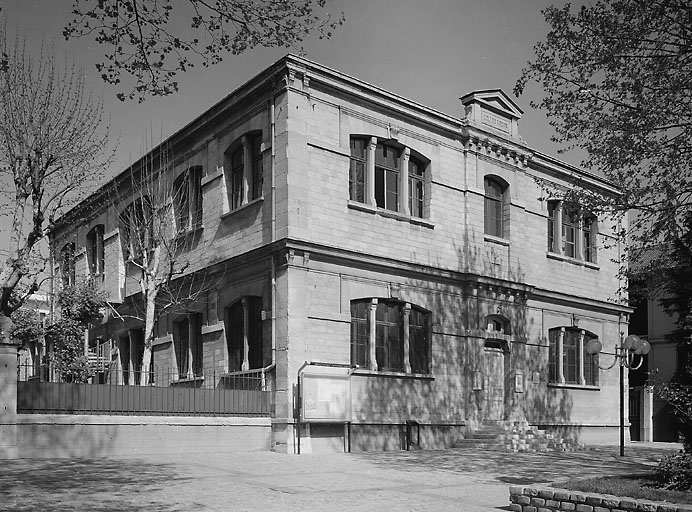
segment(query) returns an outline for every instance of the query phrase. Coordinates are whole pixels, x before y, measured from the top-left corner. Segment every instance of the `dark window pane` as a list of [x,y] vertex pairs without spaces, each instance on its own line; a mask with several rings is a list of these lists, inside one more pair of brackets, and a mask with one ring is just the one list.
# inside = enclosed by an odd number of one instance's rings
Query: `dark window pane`
[[430,352],[428,322],[429,313],[413,308],[412,307],[409,318],[409,361],[412,373],[430,373],[430,368],[429,362]]
[[370,301],[351,301],[351,364],[361,367],[369,367],[369,337],[368,316]]

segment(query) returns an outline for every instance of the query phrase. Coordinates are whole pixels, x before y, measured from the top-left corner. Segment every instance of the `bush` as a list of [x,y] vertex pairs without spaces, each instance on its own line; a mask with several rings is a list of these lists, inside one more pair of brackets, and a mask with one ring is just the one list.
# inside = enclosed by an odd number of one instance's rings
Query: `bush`
[[688,491],[692,490],[692,454],[683,452],[676,454],[665,456],[659,464],[654,473],[656,482],[659,487],[670,489]]
[[86,382],[93,374],[93,370],[89,367],[88,359],[84,354],[84,327],[78,322],[70,318],[62,318],[47,328],[47,337],[51,340],[53,345],[52,360],[63,381],[68,382]]

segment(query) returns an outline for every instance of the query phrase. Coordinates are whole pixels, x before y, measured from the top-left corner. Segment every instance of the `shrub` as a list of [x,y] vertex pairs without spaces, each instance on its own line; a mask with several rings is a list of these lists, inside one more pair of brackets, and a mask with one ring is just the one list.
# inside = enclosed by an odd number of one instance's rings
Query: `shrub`
[[676,454],[665,456],[659,464],[654,473],[657,485],[663,488],[678,490],[692,490],[692,453],[681,452]]

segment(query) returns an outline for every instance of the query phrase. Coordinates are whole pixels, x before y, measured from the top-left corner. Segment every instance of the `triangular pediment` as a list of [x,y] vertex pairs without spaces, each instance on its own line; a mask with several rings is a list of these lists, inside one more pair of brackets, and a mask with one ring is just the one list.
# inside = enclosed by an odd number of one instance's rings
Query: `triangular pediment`
[[515,119],[521,118],[523,114],[523,110],[505,93],[500,89],[491,89],[471,92],[460,98],[462,104],[466,107],[474,103],[479,104],[488,109],[494,111],[498,114]]

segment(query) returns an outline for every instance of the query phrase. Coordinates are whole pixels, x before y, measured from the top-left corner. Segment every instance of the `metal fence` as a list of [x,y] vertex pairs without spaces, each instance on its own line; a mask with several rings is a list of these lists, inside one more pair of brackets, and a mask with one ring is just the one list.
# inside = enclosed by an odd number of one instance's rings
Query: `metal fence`
[[269,416],[273,385],[272,367],[240,372],[220,373],[212,371],[200,372],[198,376],[181,378],[177,370],[158,368],[144,374],[145,385],[135,385],[142,382],[140,372],[127,372],[111,378],[103,373],[97,373],[85,383],[65,382],[47,382],[45,378],[56,375],[55,371],[45,367],[37,368],[32,365],[20,365],[18,370],[17,409],[19,413],[72,414],[223,416]]

